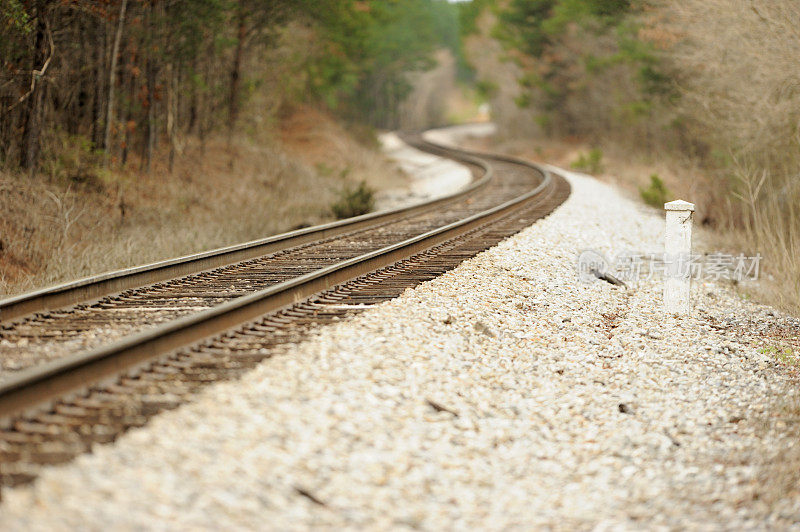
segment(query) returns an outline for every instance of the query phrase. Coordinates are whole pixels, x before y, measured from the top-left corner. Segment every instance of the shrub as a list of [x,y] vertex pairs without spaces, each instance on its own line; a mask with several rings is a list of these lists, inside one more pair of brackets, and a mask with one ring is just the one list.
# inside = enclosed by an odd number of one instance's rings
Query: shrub
[[669,193],[662,179],[656,174],[652,174],[650,177],[650,185],[646,188],[640,187],[639,191],[642,198],[645,203],[653,207],[660,208],[669,200]]
[[475,88],[479,98],[484,101],[488,101],[489,100],[496,95],[499,89],[498,85],[492,81],[488,80],[480,80],[475,83]]
[[355,189],[348,187],[341,191],[338,200],[332,204],[331,208],[333,213],[337,219],[343,219],[361,215],[372,211],[374,207],[374,191],[362,180]]
[[581,153],[576,161],[571,164],[572,168],[588,172],[594,174],[602,172],[603,168],[602,161],[602,150],[594,148],[587,153]]
[[514,98],[515,104],[520,108],[526,108],[530,107],[531,103],[531,95],[528,93],[522,93]]
[[103,154],[101,150],[95,149],[91,141],[84,136],[59,134],[54,142],[43,153],[42,168],[53,177],[64,181],[82,184],[99,189],[103,184],[103,178],[108,176],[103,167]]

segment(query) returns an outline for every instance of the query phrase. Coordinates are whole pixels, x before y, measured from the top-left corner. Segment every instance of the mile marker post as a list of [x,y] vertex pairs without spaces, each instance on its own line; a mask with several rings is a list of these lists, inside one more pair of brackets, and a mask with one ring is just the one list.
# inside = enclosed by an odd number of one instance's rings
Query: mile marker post
[[668,265],[664,288],[664,309],[667,314],[688,314],[691,310],[690,292],[691,284],[691,273],[689,267],[691,252],[692,218],[695,207],[694,204],[682,200],[670,201],[664,205],[666,214],[665,249],[665,260]]

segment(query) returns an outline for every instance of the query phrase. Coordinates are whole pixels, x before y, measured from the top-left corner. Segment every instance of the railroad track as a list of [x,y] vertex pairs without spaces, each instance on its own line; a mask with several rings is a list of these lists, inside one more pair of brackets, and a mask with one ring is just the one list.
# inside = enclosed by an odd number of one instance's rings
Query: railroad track
[[405,140],[421,149],[466,163],[477,177],[469,187],[459,193],[410,208],[378,213],[210,252],[100,276],[0,301],[0,354],[3,366],[0,383],[0,486],[11,486],[33,480],[41,466],[64,462],[100,443],[110,442],[130,427],[143,426],[151,416],[187,401],[206,383],[238,377],[285,345],[301,340],[312,328],[341,319],[399,295],[403,290],[435,277],[550,213],[569,196],[569,184],[562,178],[530,163],[502,156],[473,154],[432,144],[415,135]]

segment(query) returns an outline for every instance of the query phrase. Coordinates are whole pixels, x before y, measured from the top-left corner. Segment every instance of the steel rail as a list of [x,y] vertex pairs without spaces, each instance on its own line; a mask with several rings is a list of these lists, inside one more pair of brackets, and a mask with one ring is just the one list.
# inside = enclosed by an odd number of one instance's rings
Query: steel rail
[[483,160],[462,152],[457,158],[463,162],[480,167],[485,174],[457,192],[406,207],[381,211],[280,234],[248,242],[144,265],[107,272],[2,299],[0,299],[0,323],[21,319],[32,314],[39,313],[80,303],[85,303],[126,290],[140,287],[241,262],[305,244],[368,228],[373,225],[392,222],[460,200],[487,186],[493,177],[491,168]]
[[[112,344],[59,359],[43,365],[24,370],[0,383],[0,420],[5,424],[21,413],[40,408],[89,386],[115,377],[124,371],[134,370],[164,354],[199,343],[210,336],[218,334],[268,313],[290,306],[335,285],[391,264],[502,218],[526,206],[535,199],[545,200],[555,188],[553,177],[547,169],[522,160],[492,155],[486,158],[514,162],[535,169],[543,175],[541,183],[528,192],[492,208],[417,236],[295,278],[195,314],[178,319],[137,334],[126,337]],[[491,166],[483,161],[480,166],[486,168],[487,176],[491,176]]]

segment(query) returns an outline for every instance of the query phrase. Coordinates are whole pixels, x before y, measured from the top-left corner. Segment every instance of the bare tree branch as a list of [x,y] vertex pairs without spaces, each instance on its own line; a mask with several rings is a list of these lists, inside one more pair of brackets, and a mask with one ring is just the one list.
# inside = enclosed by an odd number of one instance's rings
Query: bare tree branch
[[30,89],[24,94],[14,103],[4,110],[1,116],[4,116],[28,99],[36,89],[37,81],[44,77],[53,57],[55,53],[55,47],[52,33],[46,19],[43,19],[49,43],[50,54],[44,62],[41,68],[37,70],[35,69],[31,71]]

